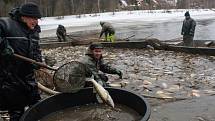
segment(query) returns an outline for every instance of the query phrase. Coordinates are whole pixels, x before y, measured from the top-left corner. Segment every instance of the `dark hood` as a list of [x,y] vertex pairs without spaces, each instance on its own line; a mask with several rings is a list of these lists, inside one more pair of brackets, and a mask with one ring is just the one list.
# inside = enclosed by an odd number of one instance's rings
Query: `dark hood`
[[8,13],[11,18],[16,20],[20,20],[20,14],[19,9],[21,8],[17,7],[15,8],[14,8]]

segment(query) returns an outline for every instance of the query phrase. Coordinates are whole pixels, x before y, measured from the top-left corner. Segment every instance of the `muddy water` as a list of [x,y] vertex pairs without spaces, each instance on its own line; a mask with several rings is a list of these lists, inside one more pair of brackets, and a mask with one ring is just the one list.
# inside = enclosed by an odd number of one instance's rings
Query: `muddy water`
[[215,104],[214,102],[215,98],[214,96],[212,97],[206,97],[197,99],[181,101],[179,102],[170,103],[161,105],[162,106],[153,107],[152,112],[153,110],[151,118],[149,121],[215,121],[215,115],[214,117],[215,108]]
[[[163,21],[154,21],[150,22],[134,20],[129,21],[117,21],[111,22],[115,28],[116,30],[116,37],[121,39],[126,38],[132,35],[136,36],[132,38],[135,39],[141,39],[147,37],[158,38],[156,39],[162,40],[166,40],[178,38],[182,37],[181,34],[181,30],[182,24],[183,19],[179,20],[171,19],[173,20]],[[201,19],[197,20],[196,19],[197,23],[194,40],[215,40],[215,37],[213,36],[215,24],[215,18],[213,15],[211,18],[207,19]],[[94,23],[94,24],[82,27],[69,27],[68,26],[67,31],[71,33],[84,33],[87,31],[85,30],[92,31],[93,34],[95,31],[100,32],[101,28],[98,23]],[[50,36],[56,36],[56,30],[46,30],[41,33],[41,37]],[[95,36],[99,38],[99,35]]]
[[[174,119],[175,115],[180,115],[182,116],[186,113],[182,112],[187,109],[185,107],[181,107],[180,110],[177,110],[179,105],[185,105],[190,104],[192,110],[183,121],[189,121],[188,119],[192,118],[200,110],[204,111],[209,114],[214,112],[208,107],[204,108],[198,105],[203,105],[206,103],[210,103],[215,105],[214,101],[208,100],[209,96],[215,94],[215,72],[214,74],[215,66],[215,57],[211,56],[194,55],[190,54],[182,53],[178,53],[170,51],[155,50],[133,49],[105,49],[104,55],[104,59],[111,65],[123,71],[123,80],[118,79],[118,75],[108,75],[110,82],[115,82],[126,81],[130,83],[124,88],[133,91],[141,95],[149,95],[157,97],[170,97],[175,99],[168,99],[147,98],[153,108],[154,107],[166,104],[165,109],[170,109],[168,110],[164,110],[160,109],[157,115],[152,115],[152,121],[176,121],[170,119]],[[51,50],[47,50],[42,54],[49,55],[55,55],[55,57],[58,61],[56,66],[59,66],[66,62],[68,62],[71,60],[78,60],[82,55],[83,57],[86,47],[82,46],[80,47],[74,47],[60,48]],[[188,99],[183,102],[179,101],[174,103],[175,104],[180,103],[177,105],[169,105],[165,103],[176,101],[182,98]],[[172,114],[167,116],[170,120],[165,120],[165,115],[163,120],[158,118],[167,113],[172,110]],[[202,98],[204,99],[199,101],[199,103],[191,105],[192,104],[185,101],[193,100],[197,99]],[[156,111],[151,113],[156,114]]]
[[[149,36],[161,40],[166,40],[183,37],[181,35],[182,20],[178,21],[179,20],[170,20],[172,21],[153,22],[136,22],[135,21],[136,25],[131,25],[117,28],[117,36],[121,38],[126,38],[126,36],[132,35],[136,35],[133,38],[139,39],[144,38]],[[215,38],[213,35],[214,31],[213,29],[215,26],[215,18],[210,18],[212,19],[200,20],[196,20],[197,24],[195,34],[194,39],[199,40],[215,40]],[[113,23],[116,24],[123,24],[121,23]],[[125,24],[125,25],[130,23],[122,23]]]
[[125,106],[119,105],[115,105],[117,106],[113,109],[108,106],[104,105],[93,104],[89,104],[84,106],[78,107],[69,108],[62,111],[56,112],[47,116],[40,120],[41,121],[136,121],[140,120],[141,116],[138,113],[131,109]]

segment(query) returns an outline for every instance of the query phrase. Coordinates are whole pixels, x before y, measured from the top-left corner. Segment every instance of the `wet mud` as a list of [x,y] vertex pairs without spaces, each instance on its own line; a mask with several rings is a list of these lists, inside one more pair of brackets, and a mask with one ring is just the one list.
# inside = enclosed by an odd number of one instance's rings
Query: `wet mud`
[[215,107],[214,109],[215,103],[214,104],[215,97],[214,96],[210,97],[207,97],[189,100],[187,100],[165,104],[160,105],[162,106],[152,107],[152,112],[151,119],[148,121],[215,121],[215,115],[214,117]]
[[[109,79],[109,82],[114,83],[123,81],[128,83],[125,88],[146,97],[148,101],[152,107],[152,112],[151,117],[148,121],[214,121],[215,118],[213,114],[214,114],[215,85],[214,62],[215,57],[211,56],[195,55],[183,53],[178,53],[169,51],[155,50],[133,49],[123,49],[105,48],[103,55],[104,59],[111,65],[123,71],[123,79],[118,79],[118,75],[108,75]],[[78,61],[84,54],[88,46],[77,46],[75,47],[68,47],[44,50],[42,51],[44,56],[51,56],[56,60],[55,67],[58,67],[64,64],[73,60]]]
[[[190,103],[191,108],[200,110],[203,109],[201,106],[199,108],[197,104],[204,104],[205,102],[212,102],[207,98],[212,98],[215,93],[215,75],[213,71],[215,67],[213,66],[215,63],[214,61],[215,57],[211,56],[194,55],[190,54],[182,53],[178,53],[170,51],[155,50],[133,49],[123,49],[105,48],[103,55],[104,59],[111,65],[123,71],[123,80],[118,79],[118,75],[108,75],[109,79],[109,82],[114,83],[123,81],[128,83],[125,88],[141,95],[147,98],[152,107],[152,109],[163,104],[167,107],[164,108],[175,110],[175,115],[184,114],[183,112],[186,108],[181,107],[181,110],[178,110],[177,105],[169,106],[168,104],[173,102],[178,103],[184,105],[188,105],[187,101],[197,100],[201,98],[206,100],[201,100],[198,102],[200,103],[191,105]],[[67,62],[74,60],[78,61],[80,57],[84,56],[85,51],[87,47],[85,46],[78,46],[74,47],[57,48],[50,50],[44,50],[42,55],[54,56],[57,61],[55,65],[57,67]],[[170,120],[166,120],[166,116],[161,113],[168,113],[168,110],[160,110],[158,115],[152,111],[152,115],[150,121],[176,121],[172,120],[173,114],[167,116]],[[184,121],[189,121],[188,119],[192,118],[196,111],[194,110]],[[210,113],[212,111],[205,107],[206,112]],[[158,117],[163,116],[163,119]],[[184,102],[180,100],[186,100]]]

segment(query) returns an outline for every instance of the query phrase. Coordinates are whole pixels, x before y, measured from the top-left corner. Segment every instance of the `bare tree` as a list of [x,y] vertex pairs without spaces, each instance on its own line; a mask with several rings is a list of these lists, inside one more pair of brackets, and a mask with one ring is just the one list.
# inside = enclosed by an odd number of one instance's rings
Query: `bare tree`
[[[14,7],[19,6],[24,3],[29,2],[34,2],[38,4],[40,6],[43,16],[60,16],[69,15],[74,14],[72,15],[91,13],[105,12],[110,11],[114,12],[117,8],[119,1],[117,0],[0,0],[0,16],[8,16],[8,12]],[[189,8],[211,8],[215,7],[215,0],[177,0],[177,8],[184,8],[182,9]],[[153,0],[143,0],[140,7],[137,8],[140,9],[168,9],[172,7],[164,0],[156,0],[159,4],[154,8]],[[136,0],[126,0],[128,4],[128,6],[125,10],[133,10],[136,8],[132,6],[137,3]],[[150,5],[149,2],[147,5],[147,1],[150,1]]]
[[101,12],[100,9],[100,0],[97,0],[97,5],[99,14]]

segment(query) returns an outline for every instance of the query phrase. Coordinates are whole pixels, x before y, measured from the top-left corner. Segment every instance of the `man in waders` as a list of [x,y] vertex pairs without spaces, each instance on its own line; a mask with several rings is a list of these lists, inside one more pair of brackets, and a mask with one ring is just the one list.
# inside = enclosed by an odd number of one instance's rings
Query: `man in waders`
[[24,108],[27,106],[30,106],[38,102],[41,98],[39,94],[37,84],[34,75],[34,70],[40,68],[25,61],[18,59],[13,56],[14,53],[27,57],[39,62],[42,62],[41,53],[39,45],[39,36],[40,28],[38,24],[38,19],[41,18],[41,14],[39,8],[36,4],[32,3],[25,3],[21,7],[13,9],[9,14],[11,16],[8,18],[0,18],[0,110],[7,110],[10,116],[10,121],[18,121],[24,112]]
[[193,39],[195,31],[196,24],[195,20],[191,18],[189,13],[188,10],[185,14],[185,18],[183,22],[182,28],[181,35],[183,35],[183,40],[184,46],[193,46]]
[[105,83],[108,81],[108,77],[104,74],[106,73],[111,74],[117,74],[121,80],[122,78],[122,72],[119,70],[110,66],[104,62],[102,55],[103,48],[101,44],[91,44],[88,48],[86,53],[84,57],[79,61],[86,65],[88,69],[87,72],[87,73],[90,78],[93,74],[95,80],[100,84],[105,87],[105,86],[109,86]]
[[114,42],[115,40],[115,30],[113,26],[108,22],[102,22],[101,20],[100,24],[102,28],[100,35],[99,39],[100,38],[101,38],[104,32],[105,36],[105,41]]
[[66,42],[66,30],[64,26],[62,25],[58,25],[58,27],[56,32],[57,38],[58,36],[58,41],[61,42],[63,41]]

